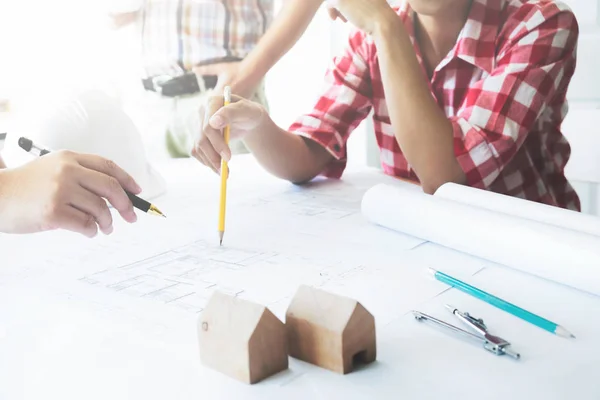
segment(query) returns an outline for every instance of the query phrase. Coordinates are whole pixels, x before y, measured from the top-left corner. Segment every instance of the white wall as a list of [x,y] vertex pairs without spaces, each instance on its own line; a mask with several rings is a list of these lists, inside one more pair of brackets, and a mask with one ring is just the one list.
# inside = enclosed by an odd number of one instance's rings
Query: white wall
[[[311,111],[322,84],[324,73],[329,63],[331,56],[329,41],[331,22],[322,6],[302,37],[290,51],[274,66],[267,76],[266,87],[271,115],[275,121],[282,126],[287,126],[302,113]],[[276,5],[276,11],[280,9],[283,0],[277,0]]]
[[[350,26],[339,21],[331,21],[326,11],[323,5],[303,36],[290,52],[269,72],[267,79],[267,93],[269,100],[272,118],[279,124],[285,127],[301,114],[312,110],[323,83],[324,75],[334,56],[342,51],[346,42]],[[365,164],[367,157],[365,123],[351,135],[348,144],[348,157],[350,163]],[[276,3],[280,7],[281,0]]]
[[569,90],[568,95],[570,110],[562,130],[572,144],[572,156],[566,170],[567,175],[572,181],[582,201],[582,212],[600,215],[600,196],[599,185],[590,181],[600,182],[600,164],[594,160],[600,160],[600,8],[600,0],[562,0],[572,8],[578,20],[580,27],[580,35],[578,51],[578,62],[575,75]]

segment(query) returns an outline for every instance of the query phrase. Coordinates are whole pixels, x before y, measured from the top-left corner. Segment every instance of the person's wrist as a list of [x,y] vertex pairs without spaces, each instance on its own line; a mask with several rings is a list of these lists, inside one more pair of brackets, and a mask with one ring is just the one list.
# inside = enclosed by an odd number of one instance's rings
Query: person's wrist
[[233,94],[249,100],[252,96],[257,85],[254,81],[254,78],[251,76],[237,76],[233,79],[229,83],[223,86],[230,86]]
[[260,112],[256,114],[258,114],[256,118],[256,124],[253,129],[249,130],[246,137],[251,139],[258,136],[263,132],[265,132],[270,129],[274,123],[271,119],[265,107],[257,103],[257,107]]
[[262,130],[267,129],[269,125],[273,123],[266,109],[263,105],[256,103],[258,108],[260,111],[258,118],[258,122],[257,126],[254,130]]
[[377,41],[396,36],[399,28],[401,28],[402,24],[401,20],[391,7],[383,7],[375,13],[372,36]]

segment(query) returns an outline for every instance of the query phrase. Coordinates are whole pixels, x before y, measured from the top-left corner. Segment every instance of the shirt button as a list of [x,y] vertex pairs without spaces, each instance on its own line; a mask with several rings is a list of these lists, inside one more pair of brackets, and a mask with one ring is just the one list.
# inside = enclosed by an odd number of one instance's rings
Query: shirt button
[[338,144],[334,144],[333,149],[337,152],[341,151],[340,150],[340,145]]

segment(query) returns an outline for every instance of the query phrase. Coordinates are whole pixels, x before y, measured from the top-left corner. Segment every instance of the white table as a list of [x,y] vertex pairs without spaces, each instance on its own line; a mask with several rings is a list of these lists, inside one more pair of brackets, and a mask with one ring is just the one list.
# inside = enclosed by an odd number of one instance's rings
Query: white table
[[[442,399],[600,399],[599,359],[600,355],[600,299],[444,248],[390,232],[382,233],[355,215],[336,222],[335,217],[304,218],[301,227],[291,227],[273,217],[269,224],[261,224],[265,209],[276,215],[273,202],[261,205],[266,197],[290,202],[297,196],[310,196],[310,191],[298,189],[268,176],[247,157],[233,161],[226,246],[254,246],[270,242],[283,253],[296,251],[315,259],[339,249],[357,253],[357,265],[365,267],[330,287],[354,295],[376,316],[378,356],[375,363],[343,376],[290,358],[290,369],[253,386],[245,385],[200,365],[196,337],[197,314],[141,296],[131,296],[79,280],[103,269],[112,269],[197,240],[216,240],[216,199],[219,180],[189,160],[171,162],[160,168],[170,184],[168,194],[154,201],[169,215],[166,221],[141,215],[137,224],[129,226],[118,221],[114,235],[90,240],[62,232],[28,236],[0,236],[0,400],[37,399],[340,399]],[[442,264],[445,268],[483,288],[564,325],[578,337],[574,340],[561,339],[530,325],[484,303],[424,277],[426,267]],[[416,321],[408,311],[414,308],[459,325],[443,307],[447,302],[483,318],[493,333],[510,340],[523,357],[518,361],[485,352],[480,346]],[[367,188],[370,181],[387,181],[378,172],[357,168],[343,179],[355,188],[356,199],[346,198],[345,207],[358,206],[359,194]],[[269,286],[288,285],[274,269],[265,274]],[[268,306],[283,320],[287,297]],[[239,280],[234,273],[230,274],[232,286]],[[249,289],[248,299],[259,294]]]

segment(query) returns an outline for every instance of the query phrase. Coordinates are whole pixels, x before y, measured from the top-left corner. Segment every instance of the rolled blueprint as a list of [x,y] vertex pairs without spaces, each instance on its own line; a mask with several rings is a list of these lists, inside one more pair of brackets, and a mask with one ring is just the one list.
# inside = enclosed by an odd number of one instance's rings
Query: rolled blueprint
[[435,196],[469,205],[523,218],[585,233],[600,237],[600,217],[565,209],[492,192],[452,183],[446,183],[436,191]]
[[[400,187],[379,184],[368,190],[362,199],[362,212],[367,219],[378,225],[503,265],[508,267],[600,296],[600,237],[555,226],[509,214],[498,212]],[[443,264],[431,267],[443,270]]]

